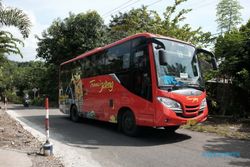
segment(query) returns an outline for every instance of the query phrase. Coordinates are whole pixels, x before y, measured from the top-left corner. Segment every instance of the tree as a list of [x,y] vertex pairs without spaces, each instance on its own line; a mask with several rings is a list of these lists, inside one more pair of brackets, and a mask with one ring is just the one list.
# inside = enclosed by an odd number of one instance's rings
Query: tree
[[250,50],[250,19],[246,25],[242,25],[240,29],[235,29],[225,33],[224,35],[219,36],[215,45],[215,54],[218,59],[222,60],[222,61],[219,67],[218,77],[223,78],[228,81],[221,90],[224,90],[224,94],[220,94],[221,108],[224,113],[228,112],[232,112],[237,115],[248,111],[250,102],[250,54],[249,56]]
[[0,68],[1,69],[0,72],[1,72],[0,75],[2,75],[2,77],[0,77],[0,94],[2,95],[6,95],[8,91],[9,92],[13,92],[13,89],[15,89],[13,85],[13,75],[15,71],[16,70],[15,65],[14,63],[9,61],[4,57],[2,57],[3,62],[2,60]]
[[70,59],[94,48],[104,45],[105,35],[105,28],[104,23],[102,19],[98,13],[94,11],[89,11],[91,12],[76,14],[70,13],[68,17],[63,20],[59,19],[55,20],[52,24],[47,30],[43,32],[41,38],[37,36],[38,41],[38,46],[37,50],[38,54],[37,56],[46,60],[47,63],[50,63],[55,65],[59,65],[60,63]]
[[47,30],[42,33],[42,37],[37,37],[38,41],[37,56],[44,59],[46,61],[46,65],[48,69],[47,78],[48,79],[44,81],[44,85],[46,85],[46,92],[50,97],[51,100],[57,101],[59,68],[60,63],[73,58],[85,52],[98,47],[103,46],[106,41],[106,37],[105,33],[106,31],[106,27],[102,19],[98,13],[94,11],[90,11],[86,13],[81,13],[76,15],[71,12],[68,17],[62,20],[60,19],[55,20],[52,24]]
[[242,20],[240,10],[243,8],[237,0],[220,0],[220,1],[217,6],[216,11],[217,9],[216,16],[217,17],[216,21],[218,24],[218,30],[222,31],[221,32],[221,33],[230,31],[235,28],[240,24]]
[[[29,61],[31,62],[26,62],[16,63],[16,69],[18,69],[13,74],[14,81],[13,85],[21,92],[23,92],[23,90],[30,90],[34,88],[43,88],[43,83],[42,81],[46,75],[47,71],[47,69],[44,62],[38,61]],[[44,90],[42,89],[41,89],[42,91]]]
[[[161,32],[161,19],[157,12],[152,10],[148,10],[146,6],[142,6],[141,8],[135,9],[130,10],[128,13],[121,13],[121,11],[118,15],[112,16],[112,19],[109,25],[110,29],[110,34],[113,34],[111,37],[113,41],[112,42],[127,36],[138,33],[143,32],[150,32],[158,34]],[[113,35],[116,34],[115,38]]]
[[15,8],[8,7],[4,7],[2,4],[2,0],[0,0],[0,27],[4,25],[7,26],[12,26],[17,27],[20,31],[24,38],[27,38],[30,32],[31,22],[29,19],[29,18],[22,10]]
[[[17,45],[18,44],[19,44],[23,45],[24,43],[20,40],[16,38],[10,33],[9,32],[0,30],[0,91],[1,95],[4,91],[9,90],[8,85],[11,85],[12,81],[11,75],[10,75],[12,71],[9,71],[11,66],[5,56],[5,54],[11,54],[9,53],[18,54],[22,57],[22,55]],[[31,23],[28,17],[23,11],[16,8],[4,7],[2,4],[2,0],[0,0],[0,27],[5,26],[13,26],[17,27],[20,31],[24,38],[28,37],[30,31]]]
[[46,83],[48,71],[48,69],[45,65],[45,63],[40,61],[20,62],[16,62],[8,60],[4,58],[0,61],[2,61],[2,68],[0,68],[0,94],[3,95],[7,95],[8,99],[12,101],[13,102],[22,102],[22,98],[25,92],[29,93],[33,96],[32,89],[35,88],[39,88],[39,93],[42,94],[46,94],[47,92]]
[[189,24],[182,24],[180,23],[186,19],[184,15],[191,11],[191,9],[183,9],[176,13],[177,9],[181,3],[185,2],[187,0],[175,0],[175,3],[171,6],[166,7],[166,11],[164,13],[164,19],[161,19],[159,15],[156,11],[150,10],[145,6],[137,9],[133,9],[128,12],[122,13],[117,14],[119,15],[112,16],[112,19],[109,25],[113,40],[115,40],[122,37],[141,32],[148,32],[168,36],[186,41],[191,42],[196,45],[201,45],[205,46],[210,42],[214,40],[214,38],[211,38],[211,33],[207,32],[207,33],[202,32],[200,28],[193,30]]
[[[28,37],[30,31],[31,23],[28,17],[22,10],[15,8],[8,7],[4,7],[2,4],[2,0],[0,0],[0,27],[5,26],[13,26],[17,27],[20,31],[23,37],[26,38]],[[1,29],[0,34],[0,57],[2,57],[5,55],[3,54],[8,54],[12,53],[20,55],[22,58],[22,55],[17,45],[18,44],[24,45],[22,44],[24,43],[20,40],[16,38],[14,38],[12,34],[6,31],[2,31]]]
[[12,53],[15,54],[19,54],[22,58],[22,55],[19,48],[18,48],[17,44],[25,45],[24,44],[21,40],[20,40],[16,38],[14,38],[12,34],[6,31],[0,31],[0,57],[1,57],[5,56],[3,55],[4,53],[8,54]]
[[241,87],[250,92],[250,58],[249,52],[250,50],[250,19],[247,24],[242,26],[239,30],[233,30],[230,32],[225,33],[224,36],[219,36],[216,43],[215,48],[215,53],[219,59],[223,60],[220,66],[220,75],[232,81],[232,83],[236,85]]

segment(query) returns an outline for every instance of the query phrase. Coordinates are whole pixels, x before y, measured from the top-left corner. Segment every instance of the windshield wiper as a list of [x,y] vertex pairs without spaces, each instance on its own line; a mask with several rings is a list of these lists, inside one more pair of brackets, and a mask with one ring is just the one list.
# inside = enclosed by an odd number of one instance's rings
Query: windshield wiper
[[159,88],[165,90],[167,90],[169,92],[173,90],[177,90],[183,87],[177,84],[172,84],[174,85],[159,85]]
[[196,89],[202,91],[204,91],[204,87],[203,87],[198,84],[184,84],[182,85],[174,84],[172,85],[159,85],[159,88],[165,90],[170,91],[168,92],[175,90],[186,88],[191,88]]
[[199,90],[204,91],[204,87],[200,86],[202,85],[189,83],[188,84],[184,84],[183,87],[192,88]]

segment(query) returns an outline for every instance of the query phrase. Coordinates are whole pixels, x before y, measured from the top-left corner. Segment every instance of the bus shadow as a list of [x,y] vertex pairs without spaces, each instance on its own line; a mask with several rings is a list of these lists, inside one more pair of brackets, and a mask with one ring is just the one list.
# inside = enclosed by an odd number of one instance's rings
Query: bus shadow
[[[114,124],[93,120],[86,119],[82,119],[81,122],[77,123],[72,122],[67,116],[61,115],[50,115],[50,134],[51,138],[75,147],[80,147],[88,149],[98,149],[99,146],[135,146],[139,147],[146,146],[152,146],[159,145],[176,143],[191,139],[191,136],[184,134],[178,132],[170,135],[162,129],[158,129],[148,128],[143,129],[141,134],[137,137],[130,137],[125,135],[117,130],[117,126]],[[44,132],[44,116],[28,116],[21,118],[23,122],[35,124],[34,128],[39,131]]]

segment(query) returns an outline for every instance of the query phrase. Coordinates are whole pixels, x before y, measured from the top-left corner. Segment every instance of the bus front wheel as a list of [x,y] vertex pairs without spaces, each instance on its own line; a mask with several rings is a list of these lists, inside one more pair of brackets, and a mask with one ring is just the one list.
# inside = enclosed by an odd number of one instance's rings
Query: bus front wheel
[[131,136],[137,136],[138,134],[139,128],[136,124],[136,120],[134,114],[130,111],[125,111],[127,112],[123,113],[121,121],[121,126],[122,130],[126,135]]
[[74,122],[79,122],[80,119],[77,108],[74,104],[71,108],[70,113],[70,119]]

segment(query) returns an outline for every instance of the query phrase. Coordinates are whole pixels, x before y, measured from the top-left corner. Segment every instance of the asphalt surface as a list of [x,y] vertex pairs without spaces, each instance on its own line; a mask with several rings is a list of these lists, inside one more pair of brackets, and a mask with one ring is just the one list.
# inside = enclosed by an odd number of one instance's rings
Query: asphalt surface
[[[194,132],[188,130],[178,129],[174,135],[168,135],[161,129],[145,129],[140,137],[129,137],[117,131],[116,127],[113,124],[90,120],[84,119],[79,123],[75,123],[70,121],[69,117],[59,112],[59,109],[50,109],[50,137],[54,140],[61,142],[77,152],[80,156],[84,156],[87,150],[89,157],[93,161],[97,162],[100,166],[107,167],[164,167],[168,166],[179,167],[185,166],[200,167],[205,167],[242,166],[250,166],[250,141],[234,140],[218,136],[214,134]],[[44,120],[45,110],[41,108],[36,108],[32,107],[26,108],[20,105],[12,105],[7,109],[14,111],[18,119],[27,124],[28,126],[44,133]],[[61,148],[53,148],[57,150]]]

